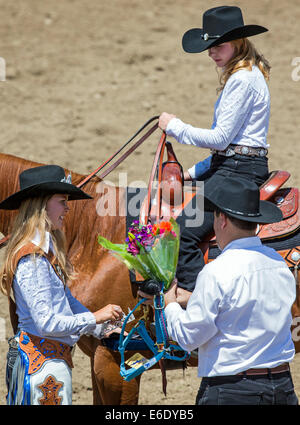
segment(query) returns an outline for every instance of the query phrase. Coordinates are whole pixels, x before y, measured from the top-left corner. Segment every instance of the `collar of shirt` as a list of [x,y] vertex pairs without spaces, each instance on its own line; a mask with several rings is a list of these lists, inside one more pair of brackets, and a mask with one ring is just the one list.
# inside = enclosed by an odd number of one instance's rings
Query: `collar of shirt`
[[51,234],[47,231],[45,233],[45,240],[43,245],[41,247],[41,237],[40,233],[38,229],[37,228],[35,234],[31,242],[33,243],[37,246],[39,246],[47,255],[50,249],[54,254],[54,248],[53,246]]
[[222,253],[229,249],[250,249],[256,247],[262,246],[262,242],[258,236],[254,236],[252,237],[247,237],[234,240],[228,243],[224,248],[222,252]]

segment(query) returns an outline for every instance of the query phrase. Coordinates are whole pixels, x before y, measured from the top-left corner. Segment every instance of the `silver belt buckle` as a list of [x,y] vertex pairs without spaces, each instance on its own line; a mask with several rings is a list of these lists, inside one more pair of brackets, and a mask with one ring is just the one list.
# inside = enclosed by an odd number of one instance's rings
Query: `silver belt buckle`
[[225,152],[225,156],[228,157],[234,156],[235,154],[235,153],[234,149],[230,148],[228,148]]
[[262,157],[266,156],[267,152],[265,149],[260,149],[259,152],[259,156]]
[[214,149],[211,149],[211,153],[212,155],[215,154],[228,157],[234,156],[235,154],[234,150],[230,148],[229,147],[226,151],[222,151]]
[[249,153],[249,148],[246,146],[242,146],[241,150],[241,154],[244,155],[250,154]]

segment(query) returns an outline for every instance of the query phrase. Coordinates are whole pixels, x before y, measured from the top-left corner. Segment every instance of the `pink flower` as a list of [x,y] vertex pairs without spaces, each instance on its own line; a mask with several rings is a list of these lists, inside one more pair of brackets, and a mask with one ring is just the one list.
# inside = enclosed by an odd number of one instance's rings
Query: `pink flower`
[[134,256],[138,255],[139,253],[139,248],[136,242],[136,240],[134,240],[128,244],[127,251],[133,255]]

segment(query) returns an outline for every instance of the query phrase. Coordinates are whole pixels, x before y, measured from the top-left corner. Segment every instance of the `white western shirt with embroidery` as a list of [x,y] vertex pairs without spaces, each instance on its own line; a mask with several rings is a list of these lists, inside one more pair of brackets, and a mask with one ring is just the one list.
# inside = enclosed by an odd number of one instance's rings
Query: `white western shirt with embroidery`
[[[13,290],[17,308],[16,312],[19,320],[19,329],[37,336],[53,339],[72,346],[76,343],[82,334],[91,334],[98,338],[102,337],[102,324],[96,325],[95,317],[90,311],[71,295],[69,288],[63,284],[62,280],[59,278],[46,258],[42,256],[36,256],[34,260],[29,254],[21,258],[18,263],[13,282]],[[51,235],[46,231],[46,241],[42,248],[45,253],[48,253],[50,249],[53,251]],[[38,246],[40,245],[40,234],[37,232],[32,242]]]
[[[166,130],[166,134],[175,138],[179,143],[192,145],[204,148],[223,150],[227,148],[229,144],[245,145],[246,146],[268,148],[267,137],[270,113],[270,97],[269,90],[263,75],[257,66],[253,66],[251,71],[244,69],[238,71],[230,76],[215,105],[213,123],[211,129],[196,128],[188,124],[183,123],[180,119],[174,118],[169,122]],[[199,170],[197,172],[197,164],[188,170],[192,178],[208,169],[210,165],[210,157],[201,167],[198,163]]]

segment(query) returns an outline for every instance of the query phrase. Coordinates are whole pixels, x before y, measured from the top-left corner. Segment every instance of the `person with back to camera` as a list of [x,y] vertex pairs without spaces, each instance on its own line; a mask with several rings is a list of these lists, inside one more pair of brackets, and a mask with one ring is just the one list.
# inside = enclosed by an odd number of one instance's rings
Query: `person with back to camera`
[[[268,145],[267,138],[270,110],[270,95],[266,81],[269,77],[270,71],[270,66],[267,60],[259,54],[248,38],[255,35],[268,31],[265,27],[257,25],[244,25],[243,17],[240,8],[233,6],[222,6],[207,10],[203,15],[203,29],[197,28],[191,29],[184,34],[182,41],[183,49],[189,53],[198,53],[206,50],[220,71],[220,93],[215,105],[214,118],[211,129],[197,128],[183,122],[174,115],[165,112],[160,115],[159,122],[159,127],[182,144],[192,145],[211,150],[211,155],[206,159],[185,172],[185,180],[201,180],[205,181],[215,174],[222,176],[242,176],[253,181],[259,186],[266,181],[269,175],[267,152]],[[180,252],[176,277],[180,288],[192,291],[195,285],[197,275],[204,265],[203,255],[198,244],[203,240],[204,236],[212,232],[213,224],[213,216],[211,212],[205,212],[203,224],[197,227],[185,227],[183,217],[177,218],[181,228]],[[191,101],[197,101],[195,96]]]
[[63,168],[55,165],[46,165],[25,170],[19,176],[20,190],[1,202],[0,209],[19,210],[11,234],[1,274],[1,289],[10,299],[12,292],[15,300],[18,325],[17,334],[9,340],[10,349],[8,353],[6,379],[8,391],[7,404],[25,404],[29,405],[42,404],[72,404],[72,361],[71,350],[82,334],[91,334],[98,338],[103,338],[103,322],[119,320],[123,314],[121,306],[110,304],[93,313],[72,296],[66,284],[68,279],[74,278],[75,273],[67,257],[64,234],[62,230],[65,217],[69,210],[68,201],[89,199],[92,197],[70,183],[71,175],[66,178]]
[[[178,301],[177,286],[174,281],[165,296],[165,314],[169,336],[185,350],[190,352],[198,348],[198,376],[202,378],[195,404],[207,405],[298,405],[298,400],[294,390],[289,364],[294,359],[295,351],[291,333],[292,316],[291,308],[296,296],[295,278],[282,257],[272,248],[263,245],[256,235],[257,224],[279,222],[282,218],[282,213],[273,203],[259,200],[259,190],[256,184],[244,178],[215,176],[204,184],[204,210],[214,212],[214,228],[218,245],[222,252],[216,259],[205,266],[198,275],[195,289],[188,297],[186,309]],[[152,303],[152,297],[140,291],[139,295],[149,299],[144,303]]]

